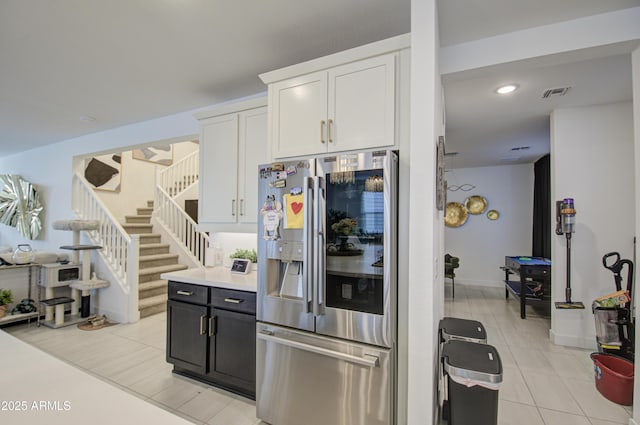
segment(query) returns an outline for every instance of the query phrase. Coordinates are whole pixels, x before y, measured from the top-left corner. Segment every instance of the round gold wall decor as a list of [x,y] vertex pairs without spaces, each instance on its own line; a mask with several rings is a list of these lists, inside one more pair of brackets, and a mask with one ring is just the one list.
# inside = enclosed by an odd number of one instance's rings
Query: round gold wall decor
[[462,225],[466,222],[467,218],[467,211],[462,203],[456,202],[449,202],[446,207],[445,216],[445,225],[448,227],[458,227]]
[[487,218],[490,220],[497,220],[499,217],[499,212],[496,210],[489,210],[487,213]]
[[469,197],[465,201],[465,206],[467,211],[471,214],[476,215],[484,213],[487,207],[487,200],[483,197],[478,195],[474,195]]

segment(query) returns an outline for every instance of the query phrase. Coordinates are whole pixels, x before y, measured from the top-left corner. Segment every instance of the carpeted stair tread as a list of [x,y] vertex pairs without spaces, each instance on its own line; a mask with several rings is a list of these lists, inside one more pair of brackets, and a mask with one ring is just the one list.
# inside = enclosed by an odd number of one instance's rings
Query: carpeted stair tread
[[152,239],[156,239],[160,240],[161,236],[159,233],[145,233],[143,234],[139,234],[139,237],[141,245],[155,244],[160,242],[147,242],[147,240]]
[[153,227],[152,224],[144,223],[123,223],[122,225],[125,229],[130,228],[151,228]]
[[168,285],[168,281],[164,279],[160,279],[142,283],[139,283],[139,292],[160,288],[169,286]]
[[146,244],[140,243],[140,256],[153,255],[158,254],[169,253],[170,245],[161,243],[150,243]]
[[141,262],[145,261],[149,261],[156,260],[178,258],[179,256],[178,254],[166,253],[162,254],[158,254],[144,255],[139,256],[139,258]]
[[[125,215],[125,223],[128,224],[141,223],[143,219],[145,224],[149,223],[152,217],[152,215],[144,215],[138,214],[136,215]],[[129,221],[132,220],[134,221]]]
[[147,234],[152,232],[153,226],[152,224],[140,223],[125,223],[121,226],[130,234]]
[[166,304],[166,303],[168,299],[168,295],[166,294],[162,294],[164,295],[157,295],[152,297],[141,299],[139,301],[139,310],[142,310],[146,308],[149,308],[156,305],[162,304]]
[[179,255],[170,253],[160,253],[162,254],[157,254],[141,255],[139,258],[139,269],[142,270],[149,268],[167,265],[177,264],[179,259]]
[[186,265],[178,264],[169,265],[161,266],[139,269],[139,275],[146,275],[158,273],[163,273],[175,271],[184,270],[188,268]]

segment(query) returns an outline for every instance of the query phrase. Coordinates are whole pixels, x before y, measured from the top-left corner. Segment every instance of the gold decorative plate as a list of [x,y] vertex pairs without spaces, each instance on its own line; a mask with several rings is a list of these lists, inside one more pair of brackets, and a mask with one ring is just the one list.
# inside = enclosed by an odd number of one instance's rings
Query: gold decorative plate
[[465,206],[467,211],[471,214],[476,215],[484,213],[487,207],[487,200],[483,197],[478,195],[474,195],[469,197],[465,201]]
[[445,225],[448,227],[458,227],[462,225],[466,222],[467,218],[467,211],[462,203],[456,202],[449,202],[446,207],[445,216]]
[[496,210],[491,210],[487,212],[487,218],[490,220],[497,220],[499,217],[499,212]]

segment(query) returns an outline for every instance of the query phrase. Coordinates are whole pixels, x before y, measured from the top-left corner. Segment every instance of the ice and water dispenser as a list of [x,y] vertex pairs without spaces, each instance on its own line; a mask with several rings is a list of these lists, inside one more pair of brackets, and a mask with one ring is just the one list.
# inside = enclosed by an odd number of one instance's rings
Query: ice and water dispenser
[[303,299],[304,285],[304,246],[302,241],[296,241],[278,240],[276,241],[267,241],[266,268],[268,279],[267,293],[271,296],[279,296],[285,298]]

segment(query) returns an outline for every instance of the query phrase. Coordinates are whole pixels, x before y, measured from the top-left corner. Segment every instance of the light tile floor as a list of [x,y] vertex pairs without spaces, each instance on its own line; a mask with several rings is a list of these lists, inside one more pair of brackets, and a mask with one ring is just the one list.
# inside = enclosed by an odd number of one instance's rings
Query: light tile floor
[[445,314],[449,316],[478,320],[483,324],[487,332],[488,343],[496,347],[503,363],[503,382],[499,391],[499,425],[598,425],[627,424],[632,414],[632,407],[624,407],[609,401],[600,394],[595,387],[592,362],[589,356],[591,351],[553,345],[549,339],[550,319],[527,306],[527,320],[520,319],[518,302],[512,297],[505,302],[504,289],[458,285],[455,292],[455,300],[451,299],[450,285],[446,285]]
[[4,327],[5,331],[24,341],[125,391],[199,425],[254,425],[262,422],[256,418],[255,402],[242,397],[171,373],[172,366],[165,361],[166,343],[166,313],[143,319],[136,324],[116,325],[93,331],[84,331],[72,326],[54,330],[44,327],[37,328],[34,323]]
[[[448,284],[445,312],[449,316],[480,320],[487,330],[488,342],[498,348],[504,367],[503,383],[499,391],[499,425],[600,425],[627,424],[632,412],[631,407],[623,407],[608,401],[595,389],[590,351],[556,346],[549,341],[548,332],[551,321],[528,307],[526,320],[520,320],[518,306],[513,298],[505,302],[503,289],[456,285],[456,299],[451,301]],[[25,341],[136,396],[197,424],[220,425],[246,425],[265,424],[256,418],[254,402],[207,385],[171,374],[171,365],[165,361],[166,325],[166,314],[160,314],[140,320],[137,324],[118,325],[95,331],[83,331],[74,326],[54,330],[25,324],[7,327],[3,329]]]

